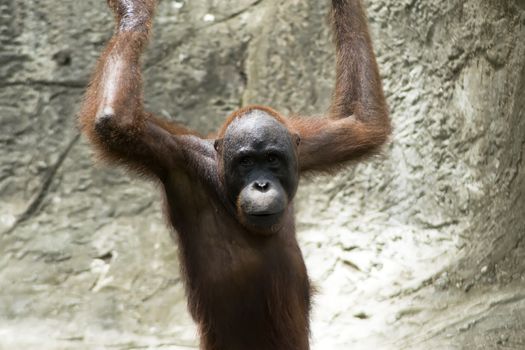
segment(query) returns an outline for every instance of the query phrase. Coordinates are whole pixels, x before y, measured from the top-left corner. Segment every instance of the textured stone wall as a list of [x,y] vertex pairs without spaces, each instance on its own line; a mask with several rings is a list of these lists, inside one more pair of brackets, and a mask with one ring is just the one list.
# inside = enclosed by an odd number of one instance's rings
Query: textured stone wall
[[[382,156],[329,177],[303,179],[297,200],[298,232],[311,276],[319,290],[312,320],[314,349],[473,349],[520,348],[525,342],[525,164],[525,6],[524,0],[485,0],[367,0],[369,19],[395,129],[391,143]],[[186,310],[176,251],[163,220],[158,189],[115,168],[93,167],[92,154],[75,127],[75,114],[95,61],[112,31],[112,18],[103,0],[63,1],[52,0],[0,1],[0,349],[184,348],[196,345],[194,326]],[[321,114],[328,108],[334,74],[334,57],[326,20],[328,1],[227,0],[162,0],[159,6],[153,38],[144,62],[147,109],[167,118],[182,121],[204,133],[215,130],[232,110],[249,103],[269,104],[284,113]]]

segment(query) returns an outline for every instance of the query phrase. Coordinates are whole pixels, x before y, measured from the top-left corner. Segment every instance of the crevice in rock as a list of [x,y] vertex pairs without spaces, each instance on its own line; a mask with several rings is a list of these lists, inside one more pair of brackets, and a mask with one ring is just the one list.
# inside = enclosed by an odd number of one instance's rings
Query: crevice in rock
[[263,0],[257,0],[252,3],[246,7],[223,18],[217,20],[212,23],[208,24],[197,29],[204,29],[209,28],[214,26],[231,20],[239,16],[253,8],[263,2]]
[[13,225],[6,231],[3,233],[8,234],[12,232],[22,223],[26,221],[34,215],[39,209],[41,204],[46,197],[49,189],[57,172],[70,152],[73,147],[78,141],[80,138],[80,134],[77,133],[69,142],[65,148],[60,154],[58,159],[46,172],[43,179],[42,184],[37,194],[29,204],[22,214],[18,217]]
[[7,81],[2,83],[2,86],[6,87],[17,86],[33,86],[54,87],[62,87],[84,89],[87,85],[87,81],[79,80],[56,81],[42,80],[25,80],[23,81]]
[[238,72],[241,78],[242,85],[241,88],[242,91],[239,94],[239,102],[238,107],[241,108],[245,105],[245,94],[247,90],[249,81],[250,81],[248,66],[249,52],[251,48],[251,45],[253,38],[252,36],[247,42],[243,44],[242,60],[239,66]]

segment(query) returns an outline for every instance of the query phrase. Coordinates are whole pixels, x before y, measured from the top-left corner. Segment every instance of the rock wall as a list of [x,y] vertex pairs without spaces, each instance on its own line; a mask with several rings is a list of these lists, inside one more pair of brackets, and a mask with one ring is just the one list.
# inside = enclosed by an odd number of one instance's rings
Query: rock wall
[[[525,342],[525,195],[525,1],[484,0],[367,0],[369,20],[395,129],[391,144],[379,158],[347,169],[334,177],[304,179],[297,200],[298,232],[311,277],[318,287],[313,321],[313,349],[477,349],[520,348]],[[92,166],[92,154],[75,127],[75,113],[95,62],[114,26],[104,1],[3,0],[0,9],[0,349],[195,348],[195,329],[186,309],[175,247],[163,222],[157,188],[116,169]],[[334,76],[334,58],[327,21],[328,1],[302,1],[252,0],[206,1],[162,0],[159,5],[154,37],[144,61],[147,109],[167,118],[182,121],[204,133],[214,130],[232,110],[249,103],[269,104],[285,113],[322,114],[328,107]]]

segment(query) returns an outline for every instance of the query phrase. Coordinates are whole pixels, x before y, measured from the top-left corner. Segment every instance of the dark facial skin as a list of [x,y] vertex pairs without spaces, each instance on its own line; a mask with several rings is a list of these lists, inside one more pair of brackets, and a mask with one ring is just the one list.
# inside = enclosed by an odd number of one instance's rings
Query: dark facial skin
[[243,117],[235,119],[228,127],[219,149],[222,154],[224,180],[225,188],[231,202],[235,207],[237,216],[241,223],[250,230],[262,234],[270,234],[279,230],[284,214],[296,191],[298,183],[297,138],[291,134],[283,124],[262,110],[253,110]]

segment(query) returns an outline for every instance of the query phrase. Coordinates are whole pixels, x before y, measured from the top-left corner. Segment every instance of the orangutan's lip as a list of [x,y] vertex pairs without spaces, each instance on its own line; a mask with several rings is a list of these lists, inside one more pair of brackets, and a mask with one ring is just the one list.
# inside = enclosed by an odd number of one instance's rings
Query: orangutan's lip
[[279,215],[280,213],[281,212],[278,212],[274,213],[257,213],[249,214],[249,216],[256,217],[270,217],[275,215]]

